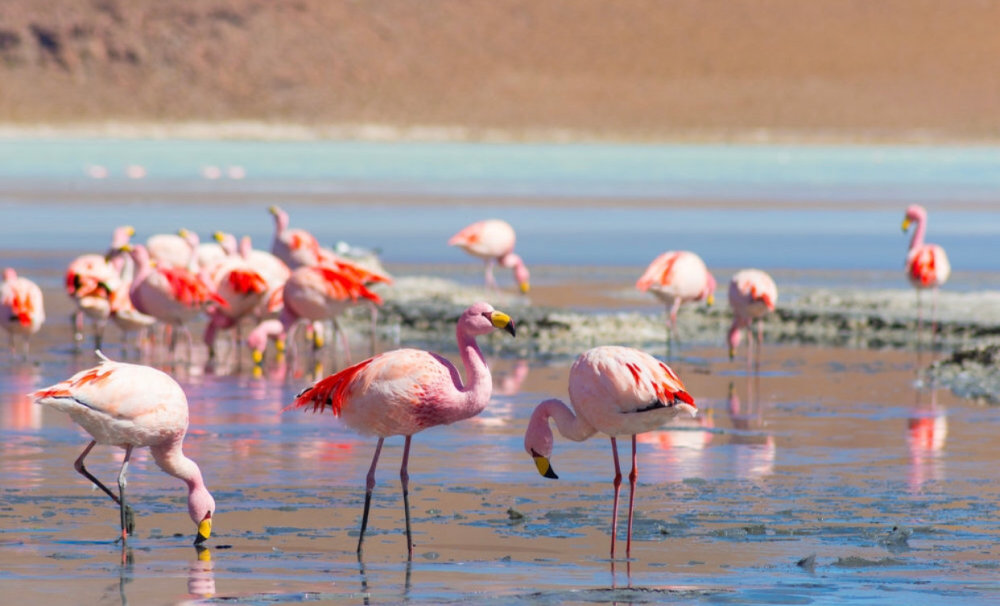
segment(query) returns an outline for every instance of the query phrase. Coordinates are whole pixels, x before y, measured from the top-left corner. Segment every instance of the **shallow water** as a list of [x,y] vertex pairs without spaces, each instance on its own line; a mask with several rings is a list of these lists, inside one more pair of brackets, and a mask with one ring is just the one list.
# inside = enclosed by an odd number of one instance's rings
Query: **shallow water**
[[[380,248],[389,270],[398,275],[433,274],[478,284],[481,268],[442,244],[457,228],[488,213],[514,221],[539,289],[628,287],[648,261],[667,248],[697,249],[719,273],[748,264],[773,269],[783,287],[901,287],[900,267],[907,240],[899,232],[904,197],[916,191],[935,208],[929,234],[948,247],[956,273],[949,288],[980,289],[996,283],[994,260],[981,252],[1000,234],[1000,209],[984,202],[996,150],[881,150],[851,155],[839,150],[723,149],[559,148],[426,147],[310,146],[268,146],[281,161],[273,165],[254,145],[104,142],[85,144],[41,142],[19,150],[0,143],[1,251],[4,259],[44,285],[51,316],[28,361],[0,355],[0,588],[5,602],[125,604],[338,602],[523,604],[704,602],[763,603],[985,602],[999,600],[994,429],[1000,410],[968,403],[923,382],[919,371],[932,361],[931,353],[768,346],[758,374],[727,358],[720,335],[710,343],[684,343],[670,361],[698,402],[700,416],[641,437],[632,559],[608,559],[613,467],[607,438],[573,444],[557,436],[553,463],[561,479],[541,479],[522,447],[522,434],[534,404],[551,396],[564,397],[569,362],[490,357],[496,390],[488,410],[473,420],[421,433],[414,440],[410,466],[415,556],[406,563],[398,472],[402,440],[389,440],[382,454],[364,563],[354,556],[365,478],[375,442],[345,429],[334,417],[280,412],[305,385],[344,363],[336,357],[266,367],[260,377],[244,362],[168,365],[188,394],[192,417],[186,452],[199,463],[220,506],[208,552],[195,552],[182,486],[137,452],[128,476],[138,527],[123,565],[114,505],[72,469],[88,439],[64,415],[32,405],[23,395],[93,364],[90,354],[71,354],[61,272],[76,252],[103,250],[114,225],[133,223],[140,237],[185,226],[205,234],[219,228],[249,234],[263,247],[272,233],[266,206],[277,202],[329,244],[339,239]],[[241,162],[248,175],[238,183],[210,182],[189,175],[207,162]],[[121,461],[121,451],[99,446],[87,460],[90,470],[112,483]],[[609,204],[618,173],[630,165],[627,206]],[[149,178],[132,182],[114,174],[127,162],[144,162]],[[105,181],[79,177],[89,162],[116,167]],[[944,203],[955,182],[966,195],[960,207]],[[379,173],[410,162],[411,176]],[[659,175],[653,168],[665,163],[676,172]],[[356,346],[365,342],[356,326],[350,326]],[[168,175],[153,170],[165,155]],[[625,488],[618,536],[624,535]],[[452,184],[447,162],[460,167]],[[632,299],[603,305],[635,306]]]

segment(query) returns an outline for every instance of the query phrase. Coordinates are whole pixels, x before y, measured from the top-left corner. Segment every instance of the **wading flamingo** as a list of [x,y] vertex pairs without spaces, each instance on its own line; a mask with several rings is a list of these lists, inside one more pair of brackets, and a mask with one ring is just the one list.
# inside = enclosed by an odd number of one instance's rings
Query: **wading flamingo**
[[651,293],[668,307],[668,339],[676,332],[676,318],[682,304],[688,302],[704,301],[709,305],[713,305],[716,282],[703,261],[697,254],[687,251],[668,251],[654,259],[636,283],[636,287],[639,291]]
[[774,310],[779,295],[774,281],[766,272],[756,269],[745,269],[736,273],[731,279],[728,292],[729,304],[733,313],[733,319],[728,334],[729,358],[733,359],[741,338],[741,329],[747,329],[748,367],[753,361],[753,323],[757,325],[756,338],[758,362],[759,365],[759,352],[762,342],[763,327],[762,318]]
[[288,408],[310,408],[315,412],[322,412],[327,406],[350,427],[362,433],[377,435],[378,439],[366,482],[366,492],[357,553],[361,554],[375,480],[375,471],[385,437],[397,435],[405,436],[400,475],[403,495],[408,556],[412,559],[413,546],[409,510],[407,468],[412,435],[429,427],[449,424],[478,415],[489,402],[492,391],[492,376],[476,341],[476,337],[488,334],[499,328],[515,335],[514,323],[508,315],[495,310],[488,303],[478,302],[464,311],[457,323],[456,336],[466,376],[464,386],[456,368],[442,356],[422,350],[410,349],[392,350],[366,360],[319,381],[302,392]]
[[22,336],[24,340],[23,352],[26,357],[29,351],[29,340],[31,336],[38,332],[45,320],[44,304],[41,289],[32,281],[23,277],[19,277],[13,268],[5,268],[3,276],[3,282],[0,282],[0,313],[3,319],[2,326],[9,334],[9,344],[11,352],[15,351],[15,336]]
[[113,231],[110,250],[104,255],[86,254],[77,257],[69,264],[65,277],[65,290],[74,303],[75,309],[71,317],[74,343],[77,347],[83,340],[84,316],[91,318],[93,325],[94,344],[95,350],[102,347],[103,334],[108,320],[112,313],[110,301],[115,290],[127,290],[127,285],[122,283],[131,279],[131,272],[126,277],[120,249],[128,243],[135,232],[131,226],[120,226]]
[[289,229],[289,215],[276,205],[268,208],[275,221],[275,230],[271,252],[285,263],[292,270],[302,266],[329,265],[351,266],[377,277],[376,281],[391,282],[391,276],[384,270],[376,257],[372,257],[366,260],[358,260],[347,258],[319,245],[318,240],[308,231],[301,229]]
[[572,409],[557,399],[546,400],[537,406],[531,416],[524,438],[524,448],[532,457],[541,476],[557,479],[550,463],[553,446],[553,434],[549,424],[552,417],[561,436],[574,441],[584,441],[599,431],[610,436],[615,472],[610,554],[615,556],[619,495],[622,478],[616,436],[623,435],[632,437],[632,468],[629,475],[630,489],[627,532],[626,555],[630,555],[635,490],[638,473],[636,461],[636,434],[653,431],[683,411],[696,416],[697,410],[693,400],[676,374],[666,364],[639,350],[618,346],[600,346],[587,351],[580,355],[570,369],[569,393]]
[[485,279],[486,287],[496,289],[497,285],[493,275],[494,264],[511,269],[522,293],[529,293],[530,274],[521,257],[513,252],[516,239],[514,229],[506,221],[495,219],[476,222],[466,227],[450,238],[448,242],[448,246],[459,246],[467,253],[485,260]]
[[950,274],[950,264],[943,248],[938,245],[925,243],[924,239],[927,223],[927,212],[921,205],[911,205],[907,209],[902,225],[904,233],[909,229],[911,223],[916,223],[905,262],[906,273],[910,282],[917,290],[918,314],[918,330],[922,327],[921,290],[932,289],[932,311],[931,316],[932,334],[935,330],[936,302],[938,289],[946,282]]
[[[135,527],[132,511],[125,498],[126,476],[127,467],[134,448],[149,447],[154,460],[163,471],[184,481],[188,488],[188,512],[197,529],[195,544],[199,544],[210,537],[215,506],[215,501],[205,486],[198,464],[185,456],[182,450],[183,439],[188,428],[188,404],[183,390],[169,375],[150,367],[111,361],[98,352],[101,362],[98,366],[81,371],[64,381],[30,394],[37,403],[50,406],[66,413],[93,437],[91,441],[74,463],[75,469],[109,496],[120,507],[121,539],[124,543]],[[84,467],[84,459],[97,443],[121,447],[126,451],[118,479],[118,496]]]

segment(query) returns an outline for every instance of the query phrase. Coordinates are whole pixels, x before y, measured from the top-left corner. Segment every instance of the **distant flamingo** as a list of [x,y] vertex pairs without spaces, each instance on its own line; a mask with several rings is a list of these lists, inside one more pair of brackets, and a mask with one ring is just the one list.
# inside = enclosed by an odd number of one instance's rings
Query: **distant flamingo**
[[363,433],[377,435],[378,439],[366,483],[366,494],[357,551],[360,556],[369,514],[377,464],[384,438],[402,434],[405,438],[400,475],[404,504],[408,556],[412,558],[413,547],[409,511],[407,466],[412,435],[429,427],[449,424],[478,415],[489,402],[492,390],[491,374],[475,338],[500,328],[515,335],[514,324],[510,317],[482,301],[466,309],[457,322],[456,336],[467,380],[462,384],[458,370],[442,356],[421,350],[405,349],[388,351],[332,375],[301,392],[289,408],[311,408],[315,412],[322,412],[327,406],[350,427]]
[[215,264],[208,276],[211,286],[219,296],[226,300],[227,305],[214,307],[209,311],[209,320],[204,333],[204,341],[209,349],[210,357],[214,357],[215,350],[214,346],[216,333],[219,329],[236,328],[239,341],[239,324],[241,320],[252,315],[266,302],[269,286],[267,279],[257,270],[248,259],[224,246],[228,254]]
[[667,306],[669,316],[668,320],[669,336],[676,332],[676,316],[683,302],[705,301],[709,305],[713,305],[716,282],[703,261],[697,254],[687,251],[667,251],[653,260],[636,284],[636,288],[643,292],[650,292]]
[[529,282],[530,274],[521,257],[514,253],[516,235],[510,224],[502,220],[493,219],[476,222],[466,227],[450,238],[448,242],[448,246],[458,246],[470,254],[484,259],[486,263],[485,272],[486,287],[496,289],[497,285],[493,276],[493,265],[498,264],[502,267],[511,269],[522,293],[528,293],[530,288]]
[[921,301],[920,292],[926,289],[932,289],[932,308],[931,319],[933,332],[936,313],[936,302],[938,289],[946,282],[950,274],[950,264],[943,248],[939,245],[923,243],[927,224],[927,212],[921,205],[911,205],[907,209],[902,226],[904,233],[909,229],[911,222],[916,224],[905,262],[906,274],[911,283],[917,290],[918,312],[918,326],[922,325]]
[[[184,481],[188,488],[188,512],[198,529],[194,544],[199,544],[210,537],[215,501],[205,486],[199,466],[183,454],[182,445],[188,426],[188,404],[183,390],[171,377],[160,371],[149,367],[111,361],[98,352],[102,362],[97,366],[77,373],[67,380],[35,392],[30,396],[37,402],[65,412],[94,438],[74,463],[75,469],[109,496],[120,508],[121,538],[124,544],[134,525],[132,510],[125,500],[126,470],[134,447],[148,447],[157,465],[165,472]],[[125,448],[125,457],[118,477],[119,495],[115,494],[84,467],[84,459],[97,443]]]
[[736,273],[730,281],[728,294],[730,307],[733,313],[733,319],[728,333],[729,357],[733,359],[741,338],[741,329],[748,330],[748,366],[752,363],[753,357],[752,330],[755,320],[757,325],[756,341],[759,361],[759,351],[762,341],[763,329],[762,318],[769,313],[774,311],[778,296],[777,288],[772,278],[766,273],[757,269],[745,269]]
[[190,245],[186,239],[177,233],[164,233],[150,236],[146,242],[145,247],[151,260],[161,267],[182,267],[187,268],[191,258],[191,250]]
[[105,255],[93,254],[80,255],[70,262],[65,275],[65,288],[75,307],[71,320],[73,331],[74,344],[79,345],[83,340],[83,325],[85,316],[91,318],[93,325],[94,347],[99,349],[102,345],[104,329],[111,314],[110,301],[113,291],[125,288],[122,281],[132,276],[124,277],[122,262],[114,260],[120,250],[134,234],[134,229],[130,226],[121,226],[113,230],[111,248]]
[[24,356],[29,353],[29,340],[32,335],[38,332],[45,320],[45,314],[42,293],[38,286],[32,281],[23,277],[19,277],[13,268],[5,268],[3,276],[3,281],[0,285],[0,316],[3,328],[9,333],[9,344],[11,352],[15,352],[15,336],[20,334],[24,339]]
[[[137,310],[170,325],[183,328],[185,324],[197,318],[211,301],[226,306],[226,302],[189,271],[181,267],[166,268],[153,266],[144,245],[130,245],[126,248],[130,250],[136,266],[136,272],[130,291],[131,300]],[[174,343],[170,343],[172,351]]]
[[636,462],[636,434],[652,431],[682,412],[697,415],[694,399],[685,390],[682,382],[668,365],[641,351],[621,346],[602,346],[586,351],[577,358],[570,371],[569,392],[572,410],[558,399],[547,400],[538,405],[531,416],[524,438],[524,448],[533,458],[540,474],[548,478],[557,479],[550,463],[553,446],[553,436],[549,423],[550,418],[554,419],[560,434],[573,441],[583,441],[600,431],[610,436],[615,470],[613,511],[611,533],[611,558],[615,556],[619,493],[622,478],[616,436],[629,434],[632,438],[632,469],[629,475],[630,487],[626,555],[630,555],[635,490],[638,473]]

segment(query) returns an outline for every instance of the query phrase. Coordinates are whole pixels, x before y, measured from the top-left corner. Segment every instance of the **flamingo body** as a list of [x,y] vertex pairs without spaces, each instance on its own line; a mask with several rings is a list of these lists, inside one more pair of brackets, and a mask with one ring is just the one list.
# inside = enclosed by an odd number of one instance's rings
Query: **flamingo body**
[[448,246],[458,246],[469,254],[484,259],[486,263],[485,277],[487,287],[495,288],[496,284],[492,274],[493,263],[512,270],[522,292],[528,293],[530,274],[522,259],[514,251],[516,240],[515,232],[511,225],[505,221],[497,219],[491,219],[474,223],[462,229],[448,240]]
[[943,285],[947,280],[950,274],[950,265],[947,255],[940,245],[924,243],[927,221],[927,211],[920,205],[911,205],[906,212],[903,223],[903,232],[907,231],[911,224],[915,224],[914,232],[910,244],[905,262],[906,274],[911,284],[918,289],[935,289]]
[[[95,367],[81,371],[66,380],[30,394],[35,401],[66,413],[94,438],[77,462],[77,470],[106,492],[121,508],[123,541],[129,532],[128,510],[124,500],[125,470],[133,447],[148,447],[156,463],[163,471],[184,481],[188,488],[188,508],[191,519],[198,527],[197,544],[210,537],[215,501],[205,486],[199,466],[183,454],[182,445],[188,426],[188,404],[184,392],[172,378],[161,371],[145,366],[113,362],[102,356],[102,363]],[[119,478],[119,496],[113,493],[84,469],[83,460],[96,443],[126,448],[126,457]]]
[[546,400],[537,406],[531,417],[524,438],[524,448],[534,459],[539,472],[545,477],[558,478],[551,468],[550,459],[553,448],[553,434],[548,420],[553,418],[561,435],[575,441],[583,441],[599,431],[609,436],[612,444],[615,469],[611,554],[615,555],[615,534],[621,473],[615,436],[631,434],[633,468],[629,476],[631,488],[629,508],[627,553],[630,552],[632,519],[636,480],[638,475],[636,463],[636,434],[652,431],[684,411],[694,415],[697,411],[694,401],[679,378],[669,366],[646,353],[635,349],[617,346],[602,346],[586,351],[577,358],[570,371],[569,392],[572,409],[557,399]]
[[652,261],[635,285],[638,290],[651,293],[669,308],[669,326],[675,327],[678,310],[683,303],[701,301],[703,300],[712,305],[716,282],[703,261],[697,254],[687,251],[669,251],[662,254]]
[[10,333],[12,340],[14,335],[29,337],[38,332],[45,320],[44,302],[41,290],[34,282],[26,278],[18,276],[15,270],[11,268],[6,268],[3,275],[3,281],[0,285],[0,312],[4,329]]
[[445,358],[422,350],[406,349],[389,351],[347,368],[318,382],[301,393],[289,408],[309,408],[318,413],[328,408],[349,426],[363,433],[376,435],[379,439],[367,479],[365,506],[358,548],[360,554],[367,522],[376,465],[384,438],[395,435],[406,436],[401,474],[405,508],[408,551],[412,557],[412,543],[409,520],[407,463],[411,436],[427,427],[451,423],[480,414],[489,401],[492,391],[491,375],[475,339],[499,328],[515,333],[513,320],[485,303],[477,303],[465,310],[457,324],[456,335],[466,376],[464,385],[458,370]]

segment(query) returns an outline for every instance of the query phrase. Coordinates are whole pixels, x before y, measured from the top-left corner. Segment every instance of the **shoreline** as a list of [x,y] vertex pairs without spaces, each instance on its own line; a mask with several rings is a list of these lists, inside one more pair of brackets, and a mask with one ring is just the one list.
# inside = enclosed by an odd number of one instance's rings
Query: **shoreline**
[[636,137],[627,134],[603,135],[596,131],[552,128],[495,128],[454,125],[371,123],[315,124],[243,120],[221,121],[177,121],[173,122],[109,120],[105,121],[34,123],[0,122],[0,140],[53,139],[201,140],[281,142],[346,141],[381,143],[513,143],[537,144],[706,145],[816,146],[989,147],[1000,146],[1000,137],[969,138],[926,129],[887,132],[858,132],[841,129],[813,130],[758,128],[728,129],[679,129],[665,136]]

